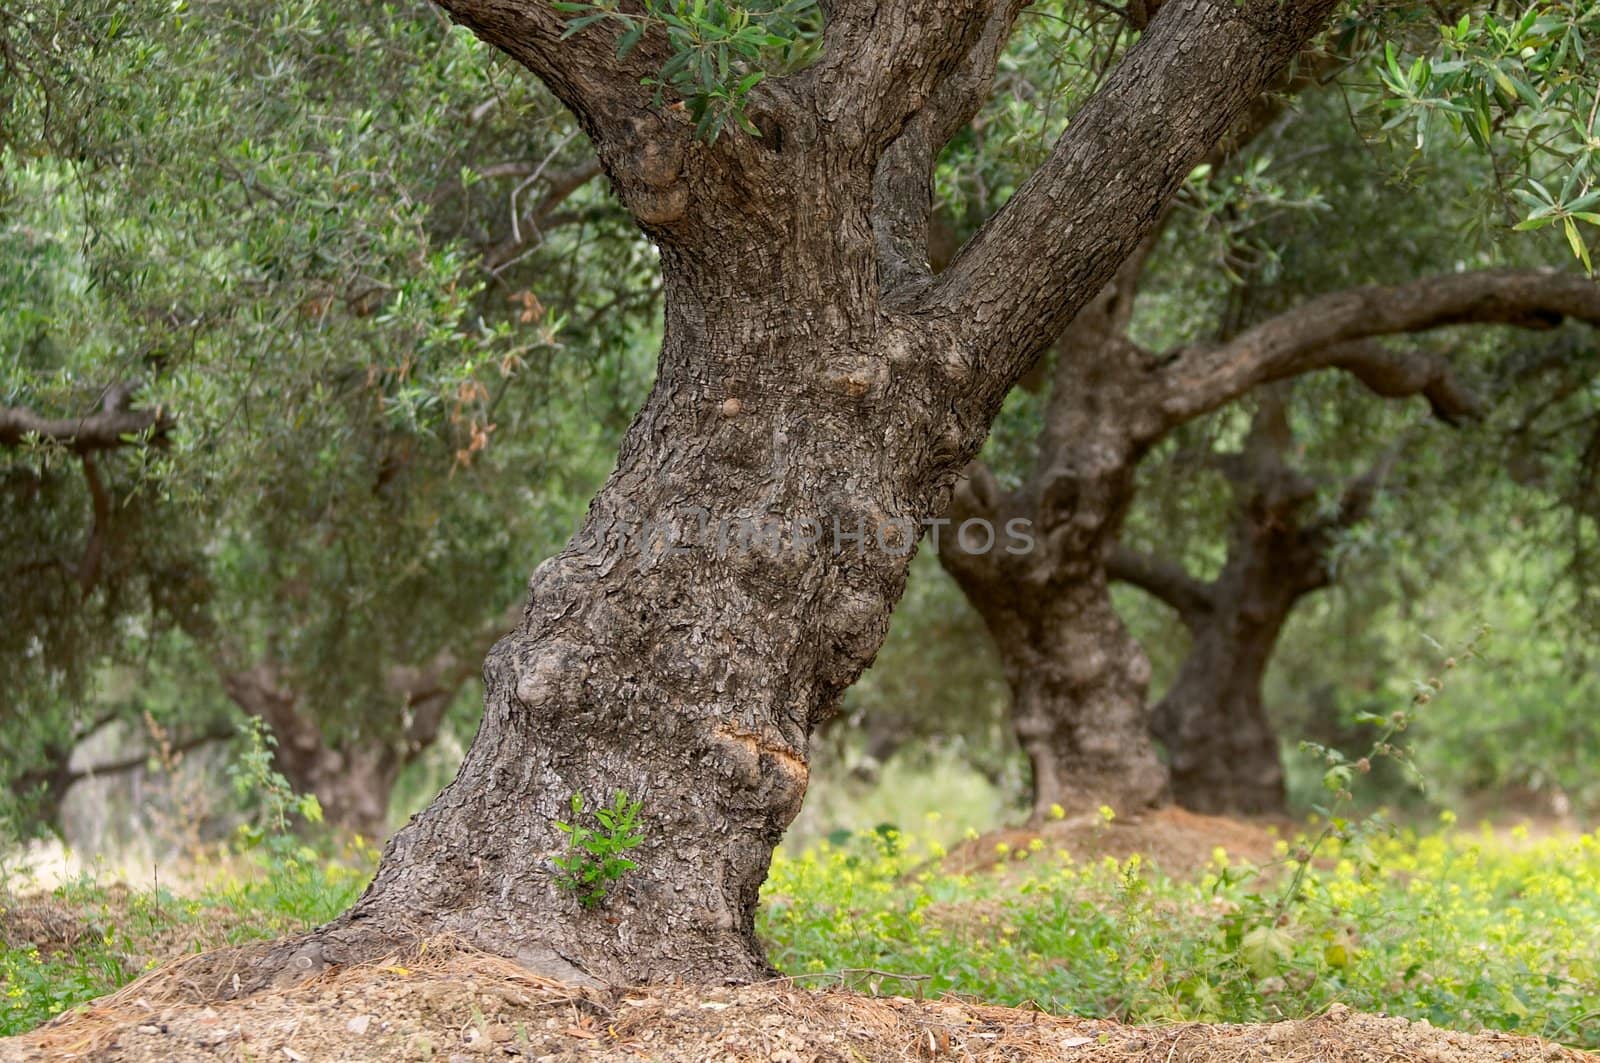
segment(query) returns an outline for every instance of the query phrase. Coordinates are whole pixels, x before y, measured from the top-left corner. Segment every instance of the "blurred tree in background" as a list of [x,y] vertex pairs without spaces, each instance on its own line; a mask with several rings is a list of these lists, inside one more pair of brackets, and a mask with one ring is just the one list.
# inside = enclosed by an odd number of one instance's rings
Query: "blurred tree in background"
[[[516,77],[426,4],[298,5],[265,16],[254,4],[42,5],[5,17],[7,72],[0,388],[8,415],[62,421],[63,433],[16,433],[4,455],[5,552],[0,591],[22,622],[6,625],[0,697],[7,771],[31,781],[19,798],[56,795],[70,744],[117,710],[95,704],[89,682],[102,662],[162,656],[192,691],[169,724],[177,734],[212,734],[227,697],[272,725],[284,774],[344,823],[381,833],[394,774],[432,741],[455,695],[505,628],[527,570],[568,535],[648,377],[639,337],[656,330],[651,252],[605,194],[568,114],[526,78]],[[121,409],[152,421],[85,446],[82,428]]]

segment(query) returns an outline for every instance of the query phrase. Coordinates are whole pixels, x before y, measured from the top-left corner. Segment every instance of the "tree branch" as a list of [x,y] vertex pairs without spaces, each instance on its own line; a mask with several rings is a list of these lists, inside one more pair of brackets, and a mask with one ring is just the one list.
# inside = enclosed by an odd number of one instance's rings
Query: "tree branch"
[[1147,554],[1119,543],[1108,560],[1107,571],[1110,578],[1139,588],[1171,606],[1187,624],[1211,612],[1215,606],[1214,587],[1193,577],[1181,564]]
[[1001,492],[999,485],[993,473],[983,461],[974,458],[964,469],[953,490],[949,512],[951,522],[957,525],[969,519],[988,519],[994,516]]
[[920,301],[922,310],[948,317],[971,343],[985,389],[1002,395],[1104,283],[1154,225],[1165,203],[1193,168],[1324,24],[1333,0],[1168,0],[1143,36],[1074,119],[1048,159],[970,242]]
[[925,107],[913,116],[879,161],[874,178],[873,226],[879,255],[881,288],[890,293],[931,279],[929,256],[929,234],[935,161],[942,147],[975,116],[988,94],[998,61],[1024,4],[1021,0],[1005,0],[995,5],[977,41],[957,69],[941,84]]
[[[59,764],[30,770],[17,778],[12,785],[19,792],[43,783],[47,784],[57,801],[74,784],[82,780],[132,771],[145,766],[155,755],[154,751],[149,751],[81,769],[72,769]],[[230,725],[219,724],[168,745],[169,753],[183,753],[213,742],[226,740],[236,735],[236,729]],[[78,741],[92,733],[97,727],[88,730]],[[65,751],[69,757],[71,750]]]
[[[546,0],[437,0],[452,16],[535,73],[574,115],[588,137],[619,198],[638,223],[659,240],[684,218],[691,203],[706,206],[709,197],[693,193],[732,187],[740,174],[767,157],[768,147],[753,138],[729,135],[709,144],[695,138],[695,123],[685,108],[666,101],[657,107],[654,90],[641,82],[656,78],[673,53],[665,32],[653,27],[622,58],[616,55],[621,20],[605,18],[564,39],[569,20]],[[781,90],[763,83],[747,99],[749,114],[759,122],[773,109],[781,110],[791,102]],[[637,14],[637,5],[624,5]]]
[[[512,234],[484,253],[483,266],[493,274],[512,261],[533,238],[541,238],[557,208],[581,188],[603,172],[599,159],[594,158],[570,168],[545,175],[545,193],[534,206],[518,218]],[[534,174],[522,174],[528,178]]]
[[99,411],[77,419],[44,417],[29,409],[21,407],[0,407],[0,446],[20,447],[30,438],[58,443],[79,454],[119,448],[145,442],[160,446],[175,422],[161,410],[130,410],[107,406]]
[[574,113],[590,138],[598,142],[615,135],[624,124],[653,109],[652,92],[641,82],[658,71],[667,58],[667,43],[655,34],[646,35],[623,59],[616,56],[617,21],[601,20],[567,39],[568,17],[546,0],[436,0],[452,18],[532,71]]
[[1459,380],[1447,359],[1428,352],[1395,352],[1372,340],[1341,345],[1329,351],[1329,365],[1350,373],[1377,396],[1385,398],[1402,398],[1420,395],[1427,399],[1436,418],[1452,426],[1483,414],[1483,403]]
[[1551,328],[1569,317],[1600,325],[1600,286],[1580,276],[1548,270],[1488,270],[1439,276],[1391,287],[1362,287],[1321,296],[1255,326],[1219,347],[1183,350],[1161,371],[1159,406],[1167,424],[1181,423],[1218,407],[1265,382],[1323,368],[1343,367],[1385,397],[1423,393],[1446,420],[1466,415],[1474,405],[1437,360],[1398,355],[1358,341],[1458,324],[1506,324],[1529,328]]
[[1019,7],[1013,0],[842,0],[831,5],[831,15],[824,28],[823,57],[809,74],[817,110],[831,128],[842,134],[841,147],[860,145],[874,152],[891,141],[932,98],[941,84],[971,52],[997,9]]
[[[88,778],[134,770],[147,764],[156,755],[154,750],[135,756],[130,756],[114,761],[79,770],[69,770],[64,777],[66,785]],[[168,754],[180,754],[210,743],[229,740],[237,734],[237,728],[226,724],[217,724],[206,730],[167,744]]]

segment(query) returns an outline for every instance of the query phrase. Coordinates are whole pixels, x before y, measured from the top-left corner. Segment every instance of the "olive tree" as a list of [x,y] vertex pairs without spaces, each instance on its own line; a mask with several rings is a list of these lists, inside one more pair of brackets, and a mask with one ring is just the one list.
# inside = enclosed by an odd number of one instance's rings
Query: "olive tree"
[[[760,978],[769,971],[753,932],[753,913],[772,850],[806,793],[808,736],[878,650],[922,524],[945,513],[956,476],[978,450],[1007,391],[1148,233],[1169,197],[1220,136],[1324,24],[1327,0],[1170,0],[1076,116],[1045,162],[936,278],[926,270],[928,195],[935,153],[977,108],[1022,5],[1011,0],[823,4],[815,58],[784,74],[737,83],[739,128],[708,137],[706,93],[681,102],[664,72],[683,44],[653,6],[603,5],[580,27],[558,6],[530,0],[449,0],[450,14],[535,72],[577,116],[619,198],[659,250],[666,319],[655,384],[573,543],[535,570],[521,623],[488,654],[484,720],[454,783],[390,840],[374,882],[349,913],[260,960],[257,972],[293,974],[384,952],[420,933],[450,932],[553,973],[615,980]],[[642,803],[642,843],[604,905],[585,907],[557,873],[574,796],[605,803],[617,792]],[[642,548],[638,525],[677,527],[693,509],[710,528],[783,526],[725,551],[718,535],[686,535],[666,549]]]

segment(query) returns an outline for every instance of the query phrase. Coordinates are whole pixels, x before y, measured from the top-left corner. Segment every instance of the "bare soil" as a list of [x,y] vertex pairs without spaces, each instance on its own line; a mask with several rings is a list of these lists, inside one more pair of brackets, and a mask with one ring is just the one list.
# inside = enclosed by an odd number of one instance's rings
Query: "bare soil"
[[944,1059],[982,1061],[1138,1061],[1184,1063],[1229,1060],[1293,1063],[1587,1060],[1593,1057],[1531,1038],[1455,1033],[1400,1019],[1358,1014],[1338,1006],[1313,1019],[1255,1026],[1186,1024],[1151,1028],[1050,1016],[1035,1011],[977,1005],[954,999],[923,1000],[801,988],[788,980],[742,988],[666,987],[611,991],[580,989],[531,976],[506,960],[441,945],[417,959],[336,971],[302,985],[223,1004],[188,1001],[194,989],[180,961],[21,1037],[0,1042],[0,1061],[307,1061],[631,1060],[803,1063]]
[[1274,860],[1277,842],[1291,840],[1302,828],[1289,819],[1243,819],[1206,815],[1171,806],[1137,815],[1118,816],[1108,823],[1096,814],[991,832],[953,848],[944,863],[945,869],[955,874],[991,869],[998,863],[1030,859],[1030,845],[1036,838],[1043,842],[1043,855],[1065,849],[1073,859],[1082,862],[1109,856],[1122,862],[1134,854],[1173,877],[1189,876],[1205,868],[1220,847],[1232,861],[1262,865]]

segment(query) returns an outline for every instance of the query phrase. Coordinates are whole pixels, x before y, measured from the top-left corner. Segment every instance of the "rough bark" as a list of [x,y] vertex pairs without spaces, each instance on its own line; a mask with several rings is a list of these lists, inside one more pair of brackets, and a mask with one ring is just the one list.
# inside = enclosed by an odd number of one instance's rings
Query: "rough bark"
[[1021,591],[1015,585],[997,594],[995,585],[961,581],[994,637],[1012,696],[1012,726],[1033,770],[1033,816],[1041,820],[1057,805],[1071,815],[1104,806],[1135,813],[1165,798],[1167,778],[1151,742],[1146,696],[1150,675],[1148,658],[1112,608],[1103,572],[1091,570],[1085,577],[1064,579]]
[[[287,977],[387,951],[425,934],[449,932],[548,972],[613,980],[750,980],[770,973],[753,932],[754,908],[773,848],[805,795],[808,736],[879,649],[922,522],[945,512],[954,478],[979,447],[1001,400],[1053,331],[1017,327],[1034,316],[1070,318],[1149,228],[1166,197],[1225,127],[1322,22],[1329,0],[1172,0],[1036,177],[941,281],[885,296],[872,219],[874,173],[885,149],[977,43],[995,5],[958,0],[918,4],[835,4],[823,59],[812,69],[757,86],[750,111],[764,135],[695,143],[681,109],[654,109],[639,81],[666,45],[651,38],[618,61],[610,30],[589,30],[563,44],[559,15],[533,0],[448,0],[453,14],[537,72],[578,115],[621,199],[660,247],[666,322],[657,380],[576,540],[534,573],[522,623],[488,655],[484,721],[454,783],[391,839],[374,882],[352,910],[308,938],[272,952],[256,970]],[[584,909],[553,874],[573,793],[601,802],[618,789],[643,802],[644,842],[604,905]],[[694,532],[694,509],[708,512],[709,530],[672,550],[640,548],[639,521]],[[718,546],[722,526],[785,520],[780,540]],[[1022,303],[995,291],[996,279],[1024,260],[1031,270]],[[791,535],[804,519],[826,531],[820,549]],[[834,544],[833,528],[868,540]]]

